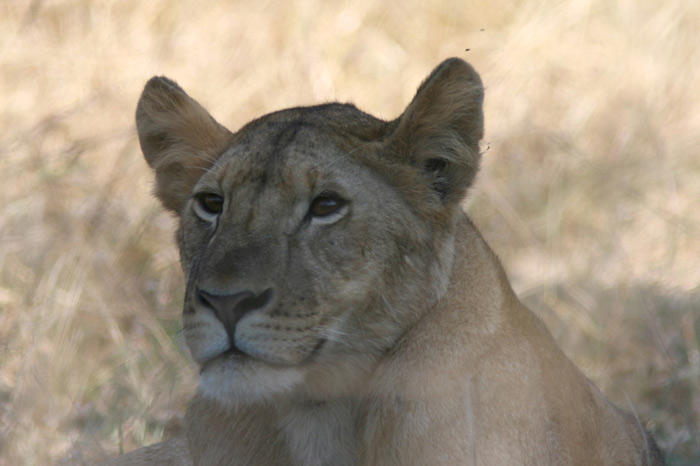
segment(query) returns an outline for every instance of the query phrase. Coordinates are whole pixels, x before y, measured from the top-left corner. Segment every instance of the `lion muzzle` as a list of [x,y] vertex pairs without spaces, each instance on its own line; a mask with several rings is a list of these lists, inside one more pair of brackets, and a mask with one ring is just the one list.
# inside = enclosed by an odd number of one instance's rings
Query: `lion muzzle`
[[206,306],[212,309],[215,315],[223,325],[229,338],[230,344],[232,349],[236,349],[240,351],[236,344],[235,337],[235,330],[237,324],[243,316],[251,312],[264,310],[271,302],[275,293],[271,287],[261,293],[257,294],[249,290],[228,294],[215,294],[199,289],[196,293],[198,304]]

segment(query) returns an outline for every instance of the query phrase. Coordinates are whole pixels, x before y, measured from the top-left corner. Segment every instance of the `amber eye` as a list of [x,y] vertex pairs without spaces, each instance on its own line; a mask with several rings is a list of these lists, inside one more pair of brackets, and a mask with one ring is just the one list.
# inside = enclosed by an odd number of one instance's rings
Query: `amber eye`
[[217,194],[209,193],[201,193],[196,195],[196,200],[199,206],[206,214],[213,215],[217,215],[221,213],[223,209],[224,200],[223,197]]
[[346,201],[338,196],[337,194],[331,193],[324,193],[313,200],[311,204],[309,212],[314,217],[320,218],[321,217],[327,217],[338,212],[346,205]]

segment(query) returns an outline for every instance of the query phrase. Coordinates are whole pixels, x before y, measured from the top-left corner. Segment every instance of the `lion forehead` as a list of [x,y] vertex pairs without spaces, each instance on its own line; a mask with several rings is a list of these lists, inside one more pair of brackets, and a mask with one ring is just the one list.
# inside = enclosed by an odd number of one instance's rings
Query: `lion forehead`
[[260,204],[265,195],[274,192],[284,200],[293,200],[320,193],[315,190],[326,188],[330,190],[339,189],[351,177],[353,182],[359,182],[371,169],[360,156],[363,152],[365,142],[345,135],[325,126],[318,126],[304,120],[284,121],[273,120],[250,129],[241,137],[234,140],[221,156],[207,177],[202,178],[201,184],[219,186],[226,194],[247,197],[250,203]]
[[220,158],[227,159],[234,154],[241,157],[273,165],[283,163],[293,152],[288,149],[293,145],[296,153],[311,155],[322,153],[329,146],[334,146],[343,151],[356,147],[364,142],[380,140],[386,135],[391,125],[359,110],[351,104],[332,103],[318,106],[286,109],[266,115],[247,124],[236,133]]

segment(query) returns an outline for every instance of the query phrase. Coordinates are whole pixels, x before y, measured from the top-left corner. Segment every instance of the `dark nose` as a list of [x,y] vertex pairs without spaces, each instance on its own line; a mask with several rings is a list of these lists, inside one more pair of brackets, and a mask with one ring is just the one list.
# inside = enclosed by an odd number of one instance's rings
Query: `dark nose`
[[263,308],[272,300],[273,292],[272,287],[257,295],[251,291],[244,291],[228,295],[223,295],[213,294],[197,288],[197,298],[204,304],[212,309],[217,317],[223,324],[228,334],[232,344],[236,324],[246,313]]

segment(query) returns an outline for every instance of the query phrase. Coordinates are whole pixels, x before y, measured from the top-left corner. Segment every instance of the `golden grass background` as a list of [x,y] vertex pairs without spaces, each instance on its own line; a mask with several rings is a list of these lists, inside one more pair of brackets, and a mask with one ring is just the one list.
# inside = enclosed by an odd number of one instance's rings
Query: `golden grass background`
[[0,464],[73,464],[160,440],[176,424],[197,377],[179,337],[179,316],[183,283],[172,238],[174,222],[150,196],[151,176],[141,156],[134,131],[133,111],[144,82],[155,73],[171,76],[232,130],[258,115],[284,107],[332,100],[351,101],[372,114],[391,119],[408,103],[421,79],[443,58],[460,55],[479,69],[486,86],[484,164],[467,209],[502,259],[517,291],[545,320],[564,350],[618,405],[634,410],[659,440],[672,465],[700,463],[700,111],[700,3],[693,0],[446,1],[346,2],[301,1],[211,2],[49,0],[11,1],[0,2],[0,411]]

